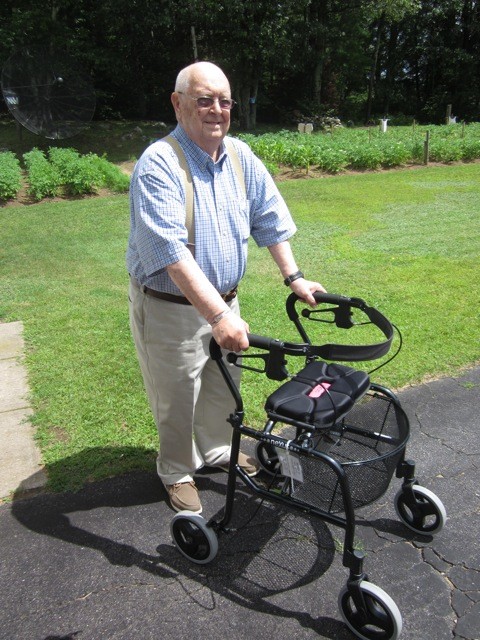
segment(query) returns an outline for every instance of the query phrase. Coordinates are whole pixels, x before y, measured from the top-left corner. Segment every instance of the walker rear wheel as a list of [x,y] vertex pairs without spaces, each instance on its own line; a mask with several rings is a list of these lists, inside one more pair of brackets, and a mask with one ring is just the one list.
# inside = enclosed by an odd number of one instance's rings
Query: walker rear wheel
[[356,607],[352,596],[347,586],[340,592],[338,602],[340,611],[347,626],[357,637],[363,640],[397,640],[402,630],[402,619],[399,609],[391,597],[385,592],[374,584],[363,580],[359,585],[365,604],[365,611],[363,612]]
[[208,526],[206,520],[201,516],[190,511],[181,511],[176,514],[172,520],[170,529],[174,543],[180,552],[187,558],[193,562],[199,564],[206,564],[214,559],[218,551],[218,539],[214,530]]
[[262,469],[271,475],[275,475],[279,472],[280,466],[279,458],[274,446],[271,444],[259,441],[256,446],[255,453],[257,459]]
[[419,485],[413,485],[414,503],[406,492],[402,488],[395,496],[394,503],[397,514],[404,524],[414,532],[425,535],[432,535],[439,532],[443,527],[446,521],[446,511],[444,506],[440,499],[431,491]]

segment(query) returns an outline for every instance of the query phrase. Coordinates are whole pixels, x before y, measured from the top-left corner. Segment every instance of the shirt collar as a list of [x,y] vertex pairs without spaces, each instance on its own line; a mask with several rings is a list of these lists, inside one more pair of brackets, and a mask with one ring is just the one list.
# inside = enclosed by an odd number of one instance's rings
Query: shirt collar
[[189,157],[200,166],[204,168],[209,167],[213,167],[215,165],[222,165],[227,155],[224,141],[220,146],[218,162],[214,162],[210,155],[193,142],[186,133],[179,123],[173,132],[173,134]]

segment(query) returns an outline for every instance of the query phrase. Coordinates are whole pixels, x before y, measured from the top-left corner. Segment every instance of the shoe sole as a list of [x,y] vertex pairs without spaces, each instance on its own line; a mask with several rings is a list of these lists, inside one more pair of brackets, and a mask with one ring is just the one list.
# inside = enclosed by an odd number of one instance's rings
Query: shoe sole
[[184,511],[188,511],[196,515],[200,515],[202,513],[203,509],[201,506],[199,510],[191,509],[193,508],[183,507],[184,508],[177,507],[170,503],[171,508],[178,513]]

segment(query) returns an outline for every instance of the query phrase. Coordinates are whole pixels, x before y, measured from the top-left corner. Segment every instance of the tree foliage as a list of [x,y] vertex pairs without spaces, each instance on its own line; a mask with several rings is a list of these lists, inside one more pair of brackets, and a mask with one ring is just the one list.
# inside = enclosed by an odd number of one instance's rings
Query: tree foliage
[[254,127],[257,116],[264,121],[282,121],[299,114],[330,113],[359,122],[388,115],[404,114],[422,121],[443,122],[447,104],[452,104],[454,114],[465,120],[477,120],[480,110],[480,1],[476,0],[279,0],[156,0],[3,0],[0,4],[0,68],[15,50],[39,46],[73,55],[92,76],[98,95],[97,117],[121,117],[171,119],[170,96],[178,70],[197,59],[209,59],[221,65],[231,79],[234,96],[240,106],[237,115],[243,128]]

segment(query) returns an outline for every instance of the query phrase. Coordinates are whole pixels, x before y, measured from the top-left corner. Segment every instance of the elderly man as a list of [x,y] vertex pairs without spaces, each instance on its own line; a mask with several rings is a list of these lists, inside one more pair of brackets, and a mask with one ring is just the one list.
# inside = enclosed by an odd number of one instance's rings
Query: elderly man
[[[226,390],[216,364],[209,359],[208,345],[212,335],[222,348],[238,352],[248,348],[248,325],[240,316],[237,288],[246,268],[248,238],[250,234],[259,246],[268,247],[286,285],[309,304],[314,305],[313,291],[325,289],[318,283],[305,280],[296,263],[288,241],[296,229],[288,210],[273,181],[263,165],[243,142],[226,137],[230,124],[230,112],[234,105],[228,79],[220,68],[209,62],[198,62],[180,71],[171,99],[178,124],[169,140],[158,140],[146,150],[136,165],[131,182],[131,228],[127,254],[127,266],[132,279],[129,294],[131,327],[147,393],[160,437],[157,471],[166,489],[173,509],[201,512],[201,503],[192,475],[203,465],[224,468],[229,464],[231,431],[227,418],[233,409],[231,396]],[[259,470],[256,461],[241,452],[238,464],[251,476]],[[193,181],[193,231],[188,229],[188,182]],[[189,167],[182,171],[182,157]]]

